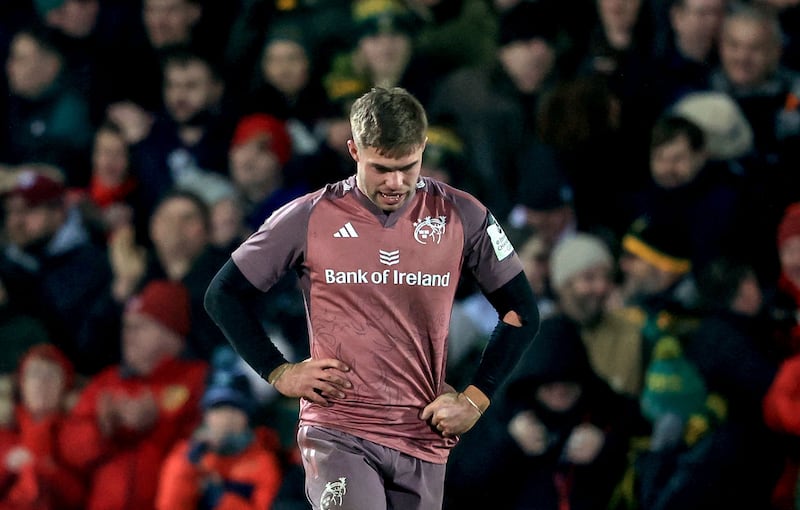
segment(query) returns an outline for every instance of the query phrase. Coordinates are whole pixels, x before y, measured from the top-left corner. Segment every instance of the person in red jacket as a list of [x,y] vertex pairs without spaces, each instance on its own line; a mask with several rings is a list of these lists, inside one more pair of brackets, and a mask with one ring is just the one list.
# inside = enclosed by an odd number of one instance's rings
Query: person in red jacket
[[783,472],[773,491],[773,507],[777,510],[794,510],[800,502],[800,458],[798,458],[795,445],[797,440],[800,436],[800,415],[797,404],[800,399],[800,353],[796,353],[782,362],[777,374],[763,400],[764,420],[770,428],[786,436],[793,448],[788,448]]
[[207,362],[180,358],[190,326],[189,293],[181,283],[155,279],[129,300],[123,313],[122,360],[119,365],[112,366],[92,377],[64,425],[64,435],[61,446],[66,461],[90,480],[86,510],[153,510],[160,469],[165,456],[179,440],[189,437],[200,421],[199,402],[203,392],[208,369]]
[[232,349],[222,347],[225,351],[217,353],[211,379],[201,402],[203,410],[203,421],[192,437],[178,444],[166,460],[162,469],[156,503],[157,510],[250,510],[271,508],[281,485],[282,475],[279,440],[276,431],[263,426],[254,427],[251,421],[256,405],[248,377],[231,366],[216,368],[216,361],[235,360]]
[[58,348],[51,344],[36,344],[29,349],[20,362],[19,377],[20,403],[16,406],[13,422],[0,429],[0,510],[78,510],[82,507],[85,490],[81,480],[67,468],[59,457],[56,447],[58,436],[61,432],[66,398],[72,386],[74,372],[72,364]]

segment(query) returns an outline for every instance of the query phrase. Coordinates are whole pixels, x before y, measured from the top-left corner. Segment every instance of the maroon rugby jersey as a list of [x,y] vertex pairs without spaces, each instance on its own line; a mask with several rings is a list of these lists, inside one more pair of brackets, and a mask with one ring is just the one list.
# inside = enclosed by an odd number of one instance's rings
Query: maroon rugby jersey
[[302,400],[300,416],[301,425],[318,425],[338,429],[430,462],[444,463],[455,440],[443,438],[418,417],[424,407],[445,390],[446,342],[453,299],[462,269],[471,269],[485,291],[493,292],[522,271],[521,263],[499,225],[475,197],[437,181],[421,177],[414,197],[399,209],[387,215],[358,190],[354,176],[291,202],[277,211],[231,255],[235,263],[252,284],[267,291],[289,268],[298,272],[309,319],[310,352],[313,359],[337,358],[352,368],[348,376],[354,386],[344,399],[330,399],[333,405],[327,408]]

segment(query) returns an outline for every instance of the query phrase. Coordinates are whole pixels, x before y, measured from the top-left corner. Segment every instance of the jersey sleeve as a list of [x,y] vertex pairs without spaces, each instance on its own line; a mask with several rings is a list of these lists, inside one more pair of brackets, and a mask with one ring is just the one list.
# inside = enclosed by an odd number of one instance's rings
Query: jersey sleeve
[[471,271],[485,293],[491,293],[507,283],[523,269],[522,265],[513,246],[502,227],[488,209],[471,196],[460,196],[456,201],[463,220],[465,240],[465,267]]
[[309,215],[314,202],[312,195],[306,195],[291,202],[274,212],[262,225],[259,230],[254,233],[232,253],[232,259],[244,276],[257,288],[266,292],[290,269],[297,268],[304,258]]

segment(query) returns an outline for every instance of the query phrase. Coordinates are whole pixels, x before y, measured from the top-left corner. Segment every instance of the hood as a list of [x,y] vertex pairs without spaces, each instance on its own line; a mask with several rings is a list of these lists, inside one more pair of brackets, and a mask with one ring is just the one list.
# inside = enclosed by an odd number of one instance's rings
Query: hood
[[587,352],[580,336],[579,326],[571,320],[558,314],[542,321],[538,335],[526,351],[508,381],[508,398],[514,400],[532,400],[534,389],[545,383],[557,381],[571,381],[590,386],[599,380],[591,366]]

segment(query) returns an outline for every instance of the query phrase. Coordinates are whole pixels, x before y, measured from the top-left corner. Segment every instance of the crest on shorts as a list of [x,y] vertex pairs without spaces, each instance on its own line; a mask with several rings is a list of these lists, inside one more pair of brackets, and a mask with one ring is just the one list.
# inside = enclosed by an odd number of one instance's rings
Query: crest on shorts
[[414,223],[414,239],[421,244],[428,244],[428,241],[432,241],[439,245],[442,237],[445,232],[446,224],[446,216],[442,215],[443,216],[434,217],[428,216]]
[[343,498],[346,493],[346,477],[341,477],[336,481],[326,482],[325,487],[320,497],[320,503],[319,505],[321,510],[330,510],[336,506],[341,507],[343,503]]

